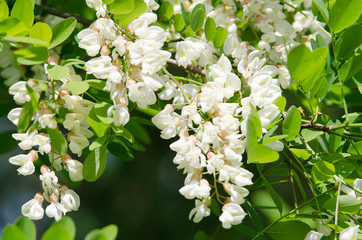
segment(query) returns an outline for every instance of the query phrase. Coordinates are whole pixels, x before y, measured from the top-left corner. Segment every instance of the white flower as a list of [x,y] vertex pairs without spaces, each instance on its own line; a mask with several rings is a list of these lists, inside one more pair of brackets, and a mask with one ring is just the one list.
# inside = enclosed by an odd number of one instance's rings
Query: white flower
[[194,177],[190,174],[185,180],[185,186],[180,189],[179,191],[184,197],[188,199],[192,199],[196,197],[199,198],[204,198],[209,197],[211,188],[209,185],[208,181],[206,179],[202,179],[199,181],[196,179],[191,179]]
[[235,225],[240,224],[246,215],[246,214],[239,204],[231,203],[227,203],[222,207],[222,211],[223,211],[219,218],[219,219],[222,223],[223,228],[229,229],[230,227],[231,229],[231,225]]
[[46,153],[50,153],[51,149],[50,138],[44,134],[43,133],[41,134],[35,135],[33,139],[33,144],[34,146],[37,145],[39,146],[39,152],[42,154]]
[[97,17],[105,16],[106,15],[106,11],[107,9],[106,4],[103,4],[102,0],[86,0],[87,6],[91,8],[95,8]]
[[99,36],[98,32],[95,31],[88,28],[87,28],[78,33],[77,38],[81,39],[80,40],[79,44],[77,45],[81,48],[85,49],[88,55],[91,56],[96,56],[99,52],[101,48],[101,40]]
[[19,118],[22,110],[22,108],[15,108],[13,109],[9,112],[7,118],[8,116],[8,118],[13,124],[17,126],[19,122]]
[[63,212],[64,214],[69,211],[77,211],[80,205],[80,200],[78,195],[72,190],[67,188],[64,185],[60,191],[61,197],[61,201],[60,203],[63,207]]
[[190,212],[189,217],[190,221],[192,217],[193,221],[193,222],[197,223],[201,221],[203,217],[206,217],[210,215],[210,208],[205,203],[205,202],[210,203],[210,199],[208,198],[207,198],[202,201],[201,201],[197,199],[195,201],[195,208],[193,208]]
[[107,79],[113,71],[117,71],[117,69],[116,67],[112,65],[112,59],[108,56],[102,56],[100,57],[91,59],[85,63],[85,66],[87,70],[87,74],[92,74],[97,78],[103,79]]
[[61,219],[63,211],[62,212],[63,208],[61,204],[57,202],[52,202],[51,204],[47,206],[46,210],[46,214],[49,218],[53,218],[57,221],[59,221]]
[[359,225],[355,226],[351,226],[345,229],[341,232],[339,236],[339,240],[358,240],[358,233]]
[[37,220],[42,219],[44,215],[44,210],[42,207],[42,203],[44,200],[43,196],[40,194],[36,194],[34,198],[34,199],[31,200],[22,205],[21,211],[24,216],[30,218],[28,219]]
[[36,152],[34,150],[29,153],[30,154],[24,155],[26,154],[22,154],[15,156],[11,157],[9,160],[10,163],[21,167],[17,169],[18,173],[25,176],[30,175],[35,172],[35,167],[33,163],[38,157]]
[[54,171],[50,171],[49,167],[42,165],[40,170],[42,174],[39,177],[42,183],[42,187],[44,191],[43,196],[47,199],[53,194],[55,194],[57,197],[59,194],[59,189],[60,185],[58,183],[58,179]]
[[244,198],[249,194],[249,192],[246,188],[235,185],[228,183],[224,183],[224,187],[226,191],[227,192],[228,192],[231,197],[231,199],[234,203],[239,204],[241,204],[245,202]]
[[45,128],[47,127],[53,129],[55,129],[57,127],[57,123],[55,119],[54,118],[55,114],[42,114],[38,119],[38,120],[40,124],[41,128]]
[[82,181],[83,179],[82,171],[83,169],[83,164],[80,162],[76,160],[70,159],[66,159],[65,162],[66,169],[68,170],[70,179],[73,181]]
[[12,134],[12,137],[16,140],[22,141],[17,145],[23,150],[29,150],[33,147],[34,143],[34,139],[36,134],[35,132],[30,133],[32,134],[24,133],[16,133]]
[[127,88],[129,89],[129,95],[128,95],[130,100],[137,103],[138,108],[147,108],[148,106],[156,103],[156,98],[155,94],[150,87],[149,87],[142,82],[139,82],[135,83],[127,84]]
[[304,240],[320,240],[323,236],[323,234],[315,231],[313,230],[311,230],[306,236]]
[[77,135],[76,134],[69,136],[69,148],[73,153],[78,155],[80,157],[82,153],[82,150],[89,145],[89,141],[88,140],[85,136],[81,135]]
[[117,126],[122,126],[126,124],[129,120],[130,119],[130,115],[128,111],[128,108],[125,106],[118,105],[114,105],[114,108],[115,110],[113,114],[114,118],[114,125]]
[[9,89],[9,93],[12,95],[14,95],[14,99],[17,104],[23,104],[30,101],[31,100],[30,96],[27,92],[26,85],[27,83],[23,81],[19,81],[12,85]]

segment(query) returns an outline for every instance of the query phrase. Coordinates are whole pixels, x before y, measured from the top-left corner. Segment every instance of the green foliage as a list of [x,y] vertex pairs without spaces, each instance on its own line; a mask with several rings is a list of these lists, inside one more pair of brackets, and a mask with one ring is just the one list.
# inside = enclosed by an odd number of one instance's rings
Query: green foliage
[[57,46],[67,40],[70,35],[71,35],[75,28],[77,23],[77,21],[74,17],[70,17],[56,24],[51,28],[52,32],[52,36],[48,49],[51,49]]
[[128,14],[132,12],[134,10],[135,6],[135,1],[133,0],[115,0],[108,6],[109,12],[113,14]]
[[212,41],[214,38],[216,34],[216,24],[213,18],[209,17],[207,17],[205,23],[205,36],[208,41]]
[[215,37],[213,39],[213,43],[216,48],[219,48],[223,46],[226,39],[228,35],[228,30],[225,29],[221,27],[218,27],[216,30]]
[[134,6],[133,10],[129,13],[123,14],[115,14],[114,17],[115,21],[120,25],[126,25],[138,17],[142,14],[147,11],[147,7],[146,3],[142,0],[134,0]]
[[301,126],[301,115],[299,111],[295,106],[291,106],[287,112],[286,115],[285,119],[282,126],[283,134],[288,135],[288,137],[286,137],[286,141],[291,141],[295,139],[295,137],[299,135],[299,133]]
[[97,180],[103,173],[106,165],[107,159],[107,150],[106,146],[102,146],[98,148],[97,148],[90,152],[85,161],[83,167],[83,175],[84,179],[90,182],[93,182]]
[[60,156],[62,156],[66,153],[68,149],[68,145],[62,133],[58,130],[47,128],[47,132],[51,140],[52,144],[52,145]]
[[171,19],[174,14],[173,7],[171,3],[167,1],[166,1],[162,3],[158,11],[158,15],[160,20],[163,21],[167,21]]
[[17,0],[14,5],[11,11],[10,17],[16,18],[22,22],[23,22],[25,26],[29,29],[32,27],[34,20],[34,16],[33,5],[30,0]]
[[292,239],[299,240],[303,240],[307,234],[311,229],[307,224],[301,221],[291,220],[292,221],[279,222],[277,223],[273,226],[269,228],[268,233],[273,239],[278,240],[288,240]]
[[[11,225],[7,225],[4,229],[2,235],[2,240],[36,240],[36,230],[35,225],[32,220],[30,220],[24,217],[20,217],[15,223]],[[69,217],[63,216],[61,220],[53,223],[44,233],[41,237],[42,238],[38,237],[42,240],[74,240],[76,236],[76,227],[74,221]],[[93,230],[86,235],[85,239],[88,240],[115,240],[117,236],[118,232],[118,226],[111,224],[101,229],[97,229]]]
[[360,18],[362,11],[362,2],[358,0],[336,0],[336,1],[330,13],[329,25],[335,34],[336,33],[340,32],[354,23]]
[[205,17],[205,8],[203,4],[197,4],[193,9],[191,13],[191,23],[190,23],[192,30],[196,32],[200,30],[203,26]]

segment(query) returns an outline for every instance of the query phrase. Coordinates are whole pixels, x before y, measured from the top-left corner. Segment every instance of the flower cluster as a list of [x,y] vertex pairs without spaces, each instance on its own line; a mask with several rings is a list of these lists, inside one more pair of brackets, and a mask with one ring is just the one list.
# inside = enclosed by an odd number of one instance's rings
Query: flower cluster
[[[19,147],[28,153],[14,156],[9,159],[9,163],[19,166],[18,173],[25,176],[32,175],[35,171],[37,164],[49,163],[49,165],[41,165],[40,170],[41,174],[39,178],[42,183],[43,193],[37,193],[33,199],[23,205],[22,210],[23,215],[33,219],[41,219],[45,213],[42,204],[44,200],[50,203],[46,208],[45,212],[48,217],[52,217],[58,221],[62,215],[70,211],[76,211],[80,204],[79,196],[75,192],[64,185],[59,184],[56,172],[67,171],[72,181],[79,181],[83,180],[82,170],[83,164],[79,161],[75,160],[68,154],[60,155],[59,149],[53,146],[60,142],[52,143],[51,132],[55,132],[62,136],[62,132],[66,132],[67,139],[69,143],[69,148],[72,153],[76,155],[81,156],[83,149],[89,146],[88,138],[92,137],[93,133],[89,130],[88,117],[90,109],[94,104],[78,95],[71,94],[65,85],[70,81],[81,81],[80,76],[76,75],[72,66],[66,66],[67,74],[58,80],[54,80],[49,74],[49,80],[37,79],[36,73],[34,78],[27,82],[21,81],[14,83],[9,89],[9,93],[13,96],[16,103],[24,106],[9,111],[8,118],[16,125],[23,124],[21,117],[22,109],[29,107],[28,103],[36,103],[30,120],[30,126],[25,133],[13,133],[13,138],[19,141]],[[43,70],[58,66],[54,57],[49,57],[50,66],[46,64]],[[60,116],[63,113],[62,129],[59,128]],[[63,112],[59,112],[61,108]]]
[[[190,211],[189,218],[197,223],[211,214],[211,204],[223,206],[219,219],[225,229],[241,223],[248,213],[242,208],[253,182],[253,174],[247,168],[245,157],[248,153],[248,162],[253,162],[249,153],[250,119],[260,121],[260,134],[255,134],[256,145],[274,153],[283,151],[285,145],[281,142],[287,135],[264,142],[265,133],[282,118],[284,106],[280,108],[280,101],[284,101],[282,91],[293,84],[287,65],[287,57],[292,48],[302,43],[311,48],[310,39],[314,39],[318,33],[326,39],[328,35],[311,11],[311,0],[303,1],[303,7],[293,2],[272,0],[216,1],[202,0],[182,1],[170,10],[167,0],[161,6],[153,0],[137,1],[137,11],[145,10],[124,25],[122,15],[108,10],[103,0],[85,0],[88,6],[96,10],[97,20],[77,34],[80,48],[84,49],[89,58],[86,62],[78,60],[74,63],[61,61],[55,56],[49,57],[48,64],[33,67],[34,77],[28,81],[19,81],[21,74],[0,56],[0,67],[9,67],[0,73],[10,86],[9,92],[20,107],[12,110],[7,117],[24,132],[13,134],[14,139],[20,141],[19,147],[27,152],[10,158],[9,162],[17,166],[19,174],[26,176],[39,170],[43,191],[22,206],[22,214],[32,219],[41,219],[45,213],[42,204],[45,200],[50,203],[45,210],[46,215],[58,221],[66,212],[78,210],[80,202],[78,195],[66,186],[59,183],[57,172],[66,172],[71,181],[95,180],[82,175],[87,164],[73,158],[82,157],[89,151],[91,157],[95,148],[106,149],[111,141],[123,143],[121,139],[128,130],[125,125],[132,120],[130,113],[132,109],[151,109],[152,122],[161,132],[161,139],[174,139],[170,147],[176,154],[173,161],[186,176],[183,185],[179,191],[184,197],[195,201],[195,207]],[[331,230],[325,220],[316,220],[317,230],[308,232],[306,239],[319,239],[330,234]],[[352,188],[343,182],[341,191],[360,201],[361,180],[357,179]],[[351,226],[340,233],[340,239],[355,239],[359,226]],[[85,76],[95,76],[93,80],[84,80],[71,65],[84,64]],[[92,90],[102,91],[101,97],[91,95]],[[157,18],[163,11],[167,11],[162,20]],[[24,119],[26,111],[31,113]],[[97,178],[101,171],[97,167]],[[300,7],[305,11],[296,11]]]

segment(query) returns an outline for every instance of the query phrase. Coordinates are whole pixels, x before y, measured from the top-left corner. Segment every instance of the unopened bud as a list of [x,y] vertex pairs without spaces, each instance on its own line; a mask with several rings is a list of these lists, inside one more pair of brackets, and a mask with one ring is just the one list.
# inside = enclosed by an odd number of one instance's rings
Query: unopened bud
[[50,55],[52,56],[49,56],[47,61],[48,61],[49,64],[53,65],[57,65],[58,64],[58,60],[54,55]]
[[31,156],[33,161],[36,161],[38,159],[38,155],[37,151],[33,150],[32,150],[27,154],[30,156]]
[[43,174],[50,172],[50,168],[48,166],[44,165],[42,165],[40,169],[40,172]]

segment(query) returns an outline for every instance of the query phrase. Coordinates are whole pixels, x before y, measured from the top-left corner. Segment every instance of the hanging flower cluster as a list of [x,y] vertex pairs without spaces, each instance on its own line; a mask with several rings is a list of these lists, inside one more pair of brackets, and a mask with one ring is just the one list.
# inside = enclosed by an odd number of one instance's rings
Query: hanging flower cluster
[[[50,202],[45,211],[46,215],[58,221],[66,212],[78,210],[80,202],[78,195],[66,186],[59,183],[57,173],[63,171],[68,175],[71,181],[94,181],[104,172],[107,144],[116,143],[125,148],[133,144],[134,139],[125,126],[132,118],[130,113],[133,108],[155,110],[151,122],[161,130],[162,139],[175,139],[170,147],[176,154],[173,161],[186,176],[184,184],[178,191],[186,198],[195,200],[195,205],[189,216],[195,223],[210,215],[212,203],[216,201],[223,206],[219,219],[225,229],[241,223],[247,214],[242,207],[253,183],[253,174],[247,168],[246,163],[256,163],[257,149],[270,153],[270,160],[263,163],[276,161],[285,145],[280,140],[290,136],[269,138],[275,130],[268,132],[284,115],[285,100],[282,96],[282,90],[291,86],[291,75],[287,67],[288,54],[293,47],[305,44],[309,48],[317,35],[328,42],[329,35],[311,11],[311,1],[304,1],[303,5],[274,0],[214,1],[197,0],[190,2],[164,1],[161,6],[152,0],[134,1],[137,14],[125,16],[124,11],[115,7],[115,3],[105,4],[100,0],[86,0],[87,5],[96,10],[97,20],[76,35],[79,47],[85,50],[89,58],[86,62],[80,60],[64,61],[54,56],[49,57],[48,64],[33,66],[34,78],[28,81],[18,81],[21,75],[14,72],[12,77],[5,71],[0,72],[11,86],[9,92],[21,107],[11,110],[8,117],[21,130],[12,137],[19,141],[19,147],[27,152],[10,158],[10,163],[19,166],[18,171],[23,176],[31,175],[39,168],[43,191],[22,206],[22,214],[32,219],[40,219],[44,216],[43,201]],[[331,233],[325,228],[318,232],[310,231],[305,239],[318,239]],[[342,190],[360,201],[360,196],[343,182]],[[342,231],[340,239],[357,231],[358,227],[351,227]],[[84,69],[87,75],[84,79],[71,65]],[[98,98],[88,92],[89,88],[101,92],[102,96]],[[358,178],[353,188],[361,190]],[[0,59],[0,67],[9,66]],[[84,164],[76,158],[86,157]],[[306,10],[300,12],[294,10],[301,7]],[[295,109],[297,117],[301,117],[299,110]],[[294,140],[299,131],[287,141]],[[326,227],[322,222],[318,222],[320,228]],[[88,80],[88,75],[97,78]]]

